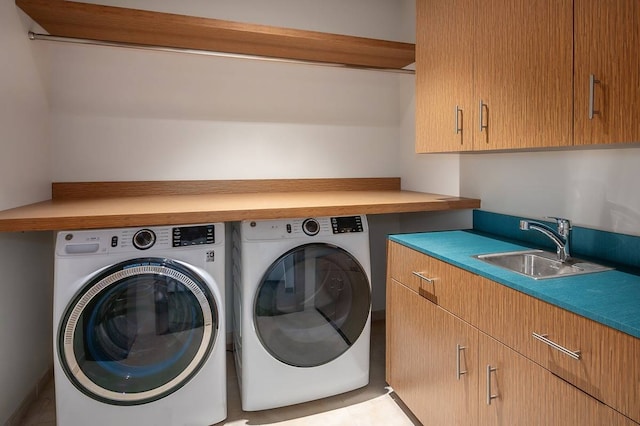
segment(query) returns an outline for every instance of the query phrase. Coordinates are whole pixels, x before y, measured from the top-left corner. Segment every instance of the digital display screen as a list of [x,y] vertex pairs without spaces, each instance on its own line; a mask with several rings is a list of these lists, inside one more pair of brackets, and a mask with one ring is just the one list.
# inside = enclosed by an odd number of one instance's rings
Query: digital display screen
[[191,226],[187,227],[173,228],[173,247],[206,244],[213,244],[215,240],[214,229],[214,225],[203,225],[201,226]]
[[359,216],[350,216],[348,217],[336,217],[331,219],[334,233],[357,232],[363,232],[362,224],[361,220]]

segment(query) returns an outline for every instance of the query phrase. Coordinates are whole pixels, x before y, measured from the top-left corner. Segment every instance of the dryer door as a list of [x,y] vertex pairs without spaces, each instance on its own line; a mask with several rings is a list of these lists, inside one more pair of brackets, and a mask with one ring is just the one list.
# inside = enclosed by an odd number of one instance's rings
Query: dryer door
[[68,307],[59,329],[58,346],[61,363],[66,373],[75,386],[90,397],[110,404],[125,405],[139,404],[159,399],[180,388],[199,370],[208,357],[216,339],[218,324],[218,311],[214,297],[203,278],[178,262],[157,258],[146,258],[127,261],[109,267],[92,277]]
[[259,286],[254,304],[254,320],[258,336],[262,344],[271,355],[282,362],[297,367],[313,367],[327,363],[343,354],[359,337],[368,321],[371,302],[370,284],[366,273],[356,259],[343,249],[329,244],[308,244],[296,248],[284,254],[268,269]]

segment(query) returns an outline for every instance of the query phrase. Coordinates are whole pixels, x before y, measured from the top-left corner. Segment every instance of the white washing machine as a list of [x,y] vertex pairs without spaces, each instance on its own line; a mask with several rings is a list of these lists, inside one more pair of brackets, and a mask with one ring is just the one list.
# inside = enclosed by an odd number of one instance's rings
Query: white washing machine
[[225,251],[225,224],[209,224],[58,232],[56,238],[54,294],[54,370],[57,426],[90,425],[94,426],[211,425],[226,418],[226,348],[224,307]]
[[370,315],[371,307],[370,260],[368,226],[365,216],[350,216],[241,222],[234,225],[233,237],[234,315],[234,350],[243,410],[251,411],[275,408],[331,396],[367,385],[369,380]]

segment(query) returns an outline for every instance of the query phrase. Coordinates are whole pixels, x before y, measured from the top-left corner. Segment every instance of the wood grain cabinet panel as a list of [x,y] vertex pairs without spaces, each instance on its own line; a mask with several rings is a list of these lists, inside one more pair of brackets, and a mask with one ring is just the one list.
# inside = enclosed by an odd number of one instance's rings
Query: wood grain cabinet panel
[[469,300],[476,300],[480,277],[459,268],[452,267],[444,262],[397,243],[389,242],[388,248],[389,266],[391,277],[404,284],[435,304],[452,313],[464,320],[473,323],[477,321],[478,311],[476,303],[469,303]]
[[473,135],[471,127],[475,122],[475,111],[473,97],[473,9],[469,0],[416,0],[416,122],[416,152],[438,152],[469,151],[473,149]]
[[[575,0],[575,115],[574,140],[576,145],[603,144],[622,142],[640,142],[640,61],[640,3],[636,0]],[[595,81],[591,82],[591,75]]]
[[[405,285],[417,293],[419,289],[430,284],[425,280],[420,278],[416,273],[426,276],[431,274],[430,259],[429,257],[417,251],[403,245],[389,241],[387,246],[388,266],[388,273],[390,277]],[[427,288],[428,291],[433,292],[433,288]]]
[[[388,244],[387,304],[387,381],[419,419],[427,424],[534,425],[638,425],[640,419],[640,340],[623,333],[441,261],[394,242]],[[430,289],[416,282],[415,269],[431,278]],[[533,337],[534,333],[550,341],[545,342]],[[458,371],[464,371],[459,381],[455,376]]]
[[553,373],[640,423],[640,340],[634,337],[554,306],[553,325],[548,332],[549,339],[572,352],[579,352],[580,359],[575,359],[540,342],[540,346],[545,347],[547,354],[547,368]]
[[571,0],[556,0],[517,1],[495,0],[480,2],[469,0],[417,0],[416,55],[416,152],[478,151],[567,146],[572,144],[573,82],[573,4]]
[[[566,382],[557,378],[549,371],[484,333],[479,334],[479,362],[484,374],[479,390],[480,405],[477,424],[486,426],[509,425],[537,426],[542,425],[591,425],[595,426],[634,425],[634,422]],[[487,367],[492,370],[487,374]]]
[[557,0],[514,1],[498,0],[476,2],[469,0],[416,0],[416,153],[525,149],[635,142],[640,142],[640,58],[640,3],[635,0]]
[[540,364],[546,365],[548,358],[547,348],[537,340],[532,337],[532,333],[546,333],[553,326],[553,307],[547,303],[505,286],[497,284],[489,279],[481,278],[479,302],[479,320],[476,324],[479,329],[520,353]]
[[[388,361],[387,380],[394,390],[423,424],[446,425],[475,425],[475,414],[477,410],[477,330],[449,313],[439,308],[407,287],[392,279],[389,282],[388,300],[389,309],[395,312],[387,321],[387,355]],[[458,370],[461,374],[458,380]]]
[[482,101],[483,129],[474,126],[474,150],[495,150],[565,146],[572,145],[573,19],[573,2],[569,0],[526,0],[520,1],[492,0],[480,2],[472,2],[476,7],[474,68],[475,98],[479,108]]
[[[486,279],[482,279],[478,328],[544,367],[575,386],[633,419],[640,422],[640,368],[640,340],[621,332]],[[533,333],[543,336],[571,352],[579,352],[579,359],[575,359],[569,355],[533,337]]]

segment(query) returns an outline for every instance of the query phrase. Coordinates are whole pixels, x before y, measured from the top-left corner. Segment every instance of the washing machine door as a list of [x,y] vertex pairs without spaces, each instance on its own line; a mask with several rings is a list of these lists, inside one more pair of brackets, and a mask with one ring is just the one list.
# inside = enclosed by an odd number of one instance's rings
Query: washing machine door
[[59,329],[58,347],[62,366],[69,378],[78,389],[95,399],[111,404],[122,405],[141,404],[162,398],[184,385],[201,367],[208,357],[216,339],[218,324],[218,310],[214,297],[202,277],[178,262],[159,258],[146,258],[126,261],[107,268],[90,279],[68,307]]
[[366,326],[370,312],[371,298],[370,284],[366,272],[353,256],[341,248],[327,244],[308,244],[296,248],[286,253],[274,262],[266,272],[259,286],[254,303],[254,318],[256,331],[263,346],[273,357],[289,365],[299,367],[312,367],[325,364],[345,353],[356,341]]

